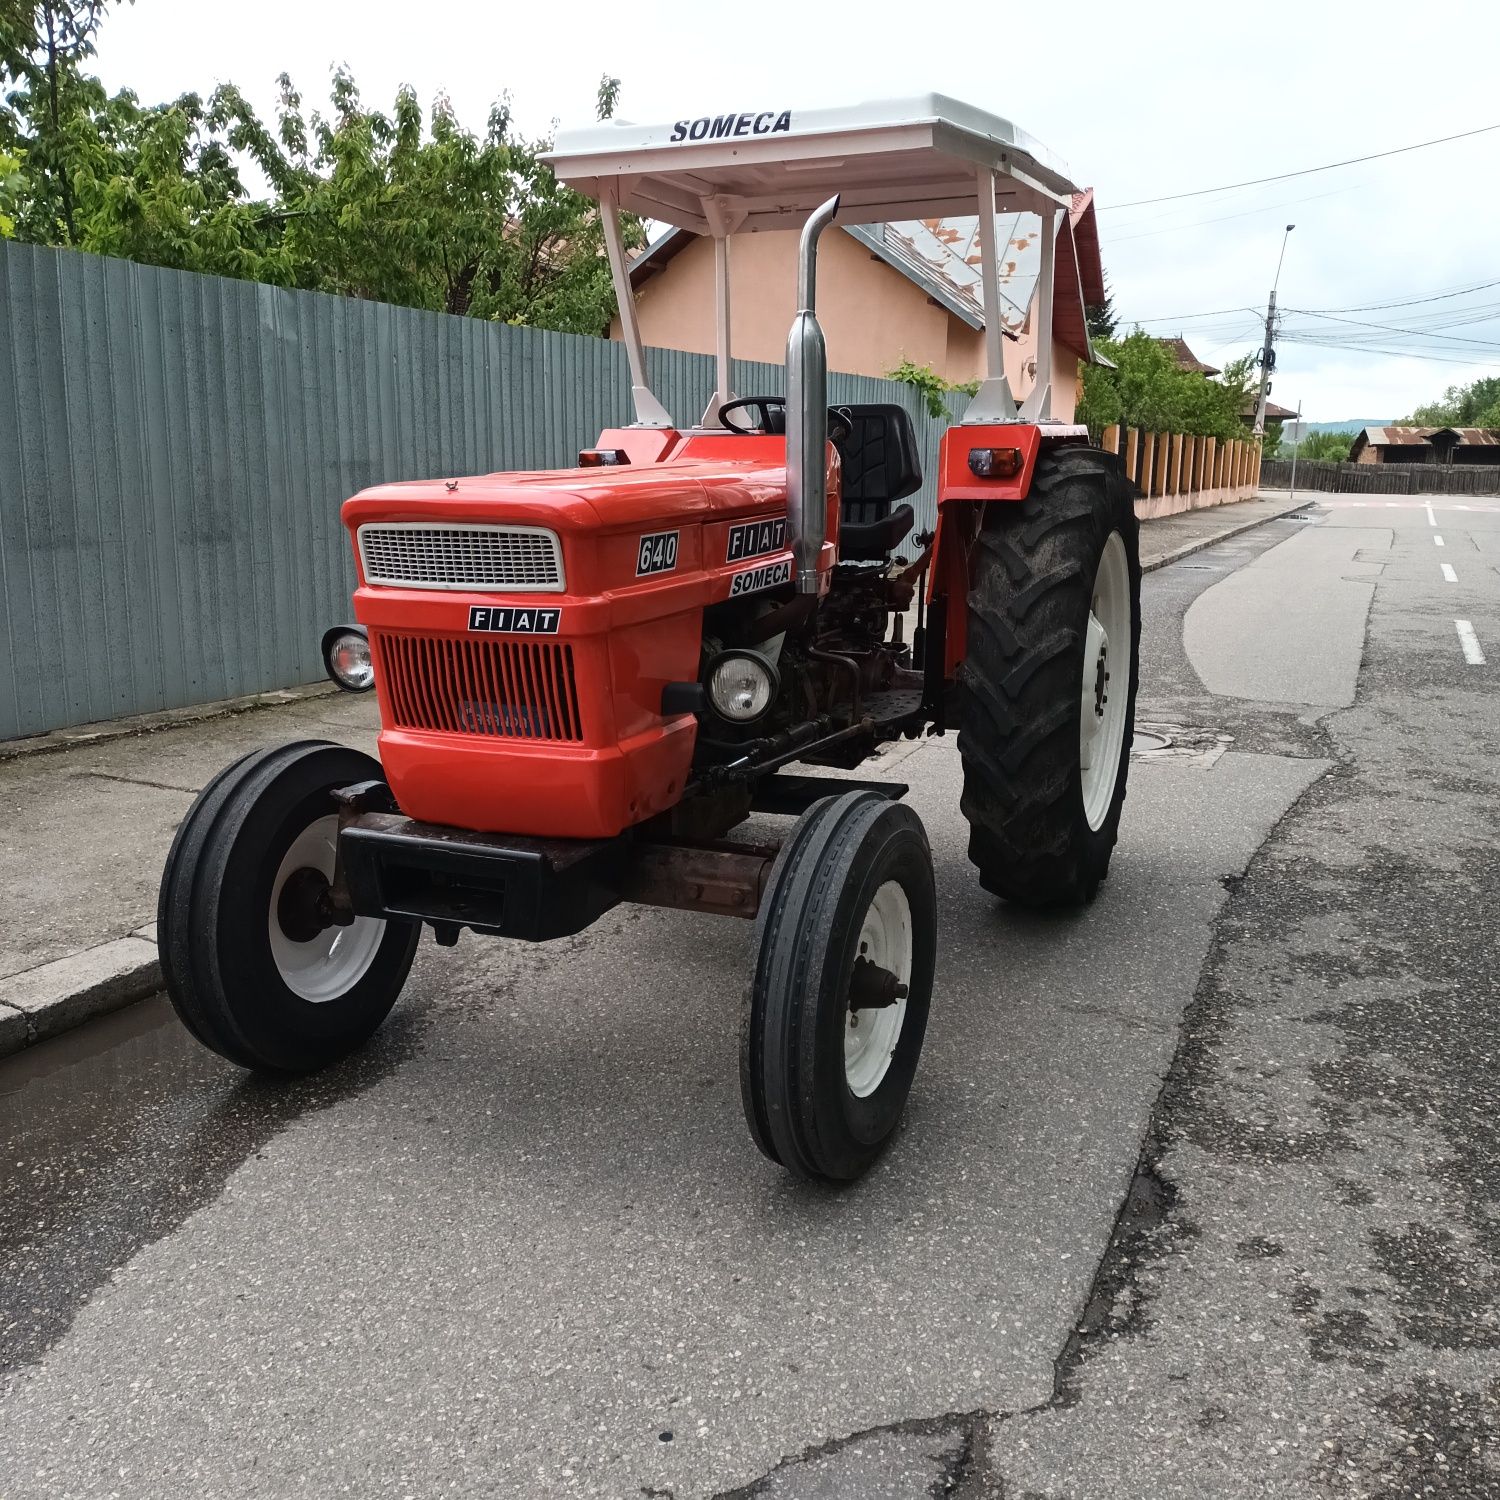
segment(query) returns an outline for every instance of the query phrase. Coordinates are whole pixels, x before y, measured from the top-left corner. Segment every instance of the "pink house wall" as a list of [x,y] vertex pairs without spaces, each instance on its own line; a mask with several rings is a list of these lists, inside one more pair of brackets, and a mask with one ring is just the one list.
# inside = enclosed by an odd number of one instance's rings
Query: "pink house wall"
[[[984,371],[984,335],[927,297],[923,290],[846,233],[826,235],[819,250],[818,315],[827,340],[829,369],[881,378],[904,359],[929,367],[952,384],[980,379]],[[782,364],[795,301],[797,234],[787,231],[738,235],[730,241],[732,351],[737,358]],[[648,345],[711,355],[715,349],[712,241],[696,237],[637,289],[636,301],[642,339]],[[1054,342],[1053,416],[1070,421],[1076,401],[1077,355]],[[1016,340],[1004,339],[1004,362],[1012,390],[1021,399],[1031,389],[1034,336],[1027,325]],[[614,319],[609,336],[619,338],[619,322]]]

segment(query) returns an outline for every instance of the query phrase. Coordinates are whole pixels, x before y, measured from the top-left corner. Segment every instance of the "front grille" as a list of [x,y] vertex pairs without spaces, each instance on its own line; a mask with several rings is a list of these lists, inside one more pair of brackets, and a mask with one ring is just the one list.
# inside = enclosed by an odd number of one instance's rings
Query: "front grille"
[[396,725],[402,728],[513,739],[578,742],[583,739],[572,645],[567,643],[522,641],[487,637],[429,637],[375,631],[381,687]]
[[559,592],[565,587],[561,550],[557,534],[545,528],[522,526],[460,526],[437,523],[370,523],[358,527],[358,540],[365,579],[369,585],[448,589],[490,589],[517,592]]

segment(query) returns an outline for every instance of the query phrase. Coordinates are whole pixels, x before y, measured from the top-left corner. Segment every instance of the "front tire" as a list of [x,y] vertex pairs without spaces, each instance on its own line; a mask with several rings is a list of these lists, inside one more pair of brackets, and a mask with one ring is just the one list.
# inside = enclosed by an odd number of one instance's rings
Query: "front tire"
[[978,540],[973,588],[969,596],[967,657],[961,668],[962,714],[958,745],[965,774],[961,808],[970,824],[969,855],[986,890],[1022,905],[1042,908],[1090,901],[1107,872],[1125,798],[1138,678],[1141,576],[1133,489],[1112,454],[1069,444],[1048,449],[1039,457],[1029,497],[1018,507],[989,506]]
[[204,1045],[242,1067],[286,1073],[314,1072],[361,1046],[382,1023],[402,990],[420,935],[420,925],[358,916],[347,926],[330,925],[318,913],[317,896],[333,877],[338,825],[332,791],[383,775],[377,760],[329,742],[305,741],[250,754],[226,769],[200,793],[177,832],[164,871],[158,906],[158,944],[167,993],[181,1020]]
[[936,950],[936,897],[930,849],[921,822],[911,810],[871,792],[851,792],[819,801],[799,820],[773,868],[755,926],[756,964],[741,1018],[741,1082],[746,1121],[759,1150],[803,1180],[850,1181],[868,1169],[897,1127],[914,1077],[928,1018]]

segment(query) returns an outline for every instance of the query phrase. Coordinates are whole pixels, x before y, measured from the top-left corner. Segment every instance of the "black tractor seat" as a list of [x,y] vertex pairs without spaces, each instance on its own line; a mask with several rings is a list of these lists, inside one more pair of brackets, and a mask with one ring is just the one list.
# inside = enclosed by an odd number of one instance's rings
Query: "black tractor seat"
[[842,481],[839,554],[842,561],[883,561],[910,532],[916,521],[912,507],[895,503],[918,491],[923,480],[911,418],[904,408],[894,403],[839,405],[834,409],[849,422],[849,432],[833,439],[840,456]]
[[883,561],[911,531],[915,523],[915,513],[910,505],[902,504],[892,509],[884,516],[870,522],[852,523],[841,519],[839,539],[839,556],[841,561]]

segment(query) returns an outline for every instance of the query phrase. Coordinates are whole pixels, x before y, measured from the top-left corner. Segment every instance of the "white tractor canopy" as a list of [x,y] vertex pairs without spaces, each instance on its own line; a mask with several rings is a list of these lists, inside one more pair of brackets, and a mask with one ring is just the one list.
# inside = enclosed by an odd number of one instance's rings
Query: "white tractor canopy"
[[1004,376],[995,220],[997,213],[1034,212],[1042,219],[1042,258],[1037,292],[1038,375],[1023,418],[1045,417],[1049,411],[1053,258],[1058,210],[1066,210],[1076,190],[1063,163],[1011,122],[937,93],[814,111],[775,107],[702,115],[650,126],[615,120],[560,131],[547,159],[560,181],[600,202],[640,423],[667,426],[672,420],[648,390],[618,216],[621,209],[715,239],[718,381],[703,420],[716,423],[718,407],[729,398],[729,237],[740,232],[800,228],[821,204],[838,195],[837,224],[869,224],[979,213],[988,374],[965,419],[1016,421],[1017,411]]
[[1047,205],[1067,206],[1075,189],[1062,162],[1011,122],[938,94],[818,110],[775,108],[700,116],[648,127],[614,120],[560,132],[548,159],[559,179],[590,198],[613,192],[621,209],[707,235],[760,229],[799,228],[813,209],[836,193],[841,201],[835,224],[933,218],[974,211],[977,169],[996,173],[1001,210],[1043,211]]

